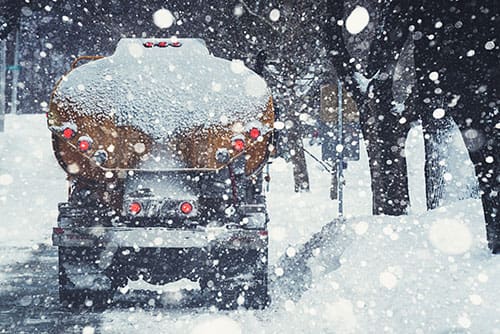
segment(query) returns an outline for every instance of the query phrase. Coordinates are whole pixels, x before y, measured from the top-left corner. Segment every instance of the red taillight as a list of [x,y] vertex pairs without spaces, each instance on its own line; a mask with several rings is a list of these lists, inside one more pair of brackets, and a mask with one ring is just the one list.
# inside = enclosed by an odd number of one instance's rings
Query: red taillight
[[240,152],[238,151],[242,151],[245,147],[245,143],[244,140],[240,139],[236,139],[232,141],[232,145],[234,150]]
[[86,152],[91,149],[91,148],[93,141],[90,137],[86,136],[80,136],[78,140],[78,147],[81,152]]
[[188,202],[183,202],[180,207],[181,212],[187,215],[188,214],[192,212],[193,208],[192,204],[191,204]]
[[129,209],[130,213],[135,215],[139,213],[142,209],[142,207],[140,203],[136,202],[132,202],[129,206]]
[[63,137],[67,139],[71,139],[75,134],[74,130],[70,128],[65,128],[63,131]]
[[162,41],[158,43],[157,46],[163,48],[168,46],[168,43],[166,41]]
[[174,41],[176,42],[172,42],[171,45],[173,47],[180,47],[181,45],[182,44],[178,41]]
[[142,45],[144,45],[144,47],[148,48],[152,48],[154,45],[154,43],[152,42],[146,42]]
[[260,130],[257,128],[255,127],[251,129],[249,133],[250,137],[255,140],[258,139],[258,138],[261,134]]
[[85,152],[89,150],[90,148],[90,142],[87,140],[80,140],[78,143],[78,144],[80,151]]

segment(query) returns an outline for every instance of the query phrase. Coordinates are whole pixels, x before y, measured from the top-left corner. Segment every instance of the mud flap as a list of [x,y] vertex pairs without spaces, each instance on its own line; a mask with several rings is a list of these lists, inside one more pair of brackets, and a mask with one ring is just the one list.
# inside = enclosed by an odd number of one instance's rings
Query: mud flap
[[84,307],[93,308],[97,308],[105,306],[111,302],[115,287],[113,277],[104,269],[100,265],[100,255],[104,249],[97,249],[78,247],[59,247],[59,293],[60,301],[64,306],[75,309]]

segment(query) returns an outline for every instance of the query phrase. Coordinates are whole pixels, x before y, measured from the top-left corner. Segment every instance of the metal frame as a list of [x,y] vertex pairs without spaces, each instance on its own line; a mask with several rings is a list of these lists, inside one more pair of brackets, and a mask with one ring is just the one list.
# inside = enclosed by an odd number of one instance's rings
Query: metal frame
[[65,227],[57,227],[53,229],[52,240],[54,246],[65,247],[117,247],[162,248],[194,248],[215,247],[219,246],[230,249],[258,249],[267,248],[267,241],[268,235],[267,230],[255,229],[256,230],[235,229],[229,229],[225,227],[199,227],[195,229],[174,229],[159,227]]

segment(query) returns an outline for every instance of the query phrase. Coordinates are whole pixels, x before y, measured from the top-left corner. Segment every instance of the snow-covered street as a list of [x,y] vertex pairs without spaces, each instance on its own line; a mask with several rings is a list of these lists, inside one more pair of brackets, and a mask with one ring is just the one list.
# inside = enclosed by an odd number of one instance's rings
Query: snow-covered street
[[[162,307],[136,307],[134,301],[147,302],[155,292],[133,291],[119,298],[124,302],[101,312],[94,310],[71,312],[59,307],[57,285],[57,249],[50,244],[51,229],[56,223],[58,202],[64,201],[67,192],[64,172],[59,167],[52,153],[50,137],[43,115],[6,116],[6,132],[0,134],[0,333],[208,333],[452,333],[500,333],[500,258],[490,254],[486,245],[483,214],[480,201],[475,199],[457,201],[430,212],[423,212],[422,144],[416,131],[409,135],[408,155],[412,205],[411,215],[399,217],[371,216],[371,194],[366,154],[362,154],[360,162],[351,162],[346,172],[345,223],[324,229],[321,240],[304,266],[287,267],[282,264],[302,254],[302,245],[336,218],[337,202],[329,199],[329,174],[310,158],[308,162],[311,179],[311,193],[293,193],[292,166],[279,157],[271,166],[271,179],[268,203],[271,220],[269,228],[270,246],[269,255],[272,305],[264,310],[217,311],[211,306],[196,307],[182,300],[183,294],[196,297],[196,292],[173,287],[163,294],[176,297]],[[300,292],[291,296],[287,293],[293,285]]]

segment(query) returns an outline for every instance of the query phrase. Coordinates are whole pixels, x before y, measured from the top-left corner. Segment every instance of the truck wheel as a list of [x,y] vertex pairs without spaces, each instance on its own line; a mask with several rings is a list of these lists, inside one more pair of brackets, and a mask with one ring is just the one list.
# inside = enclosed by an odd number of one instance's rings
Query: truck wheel
[[236,309],[240,307],[251,309],[264,309],[269,305],[270,301],[268,293],[267,266],[267,251],[263,252],[258,250],[224,250],[219,259],[219,263],[217,273],[214,278],[214,282],[213,291],[216,305],[219,309],[228,310]]
[[[104,271],[100,270],[96,264],[96,249],[77,247],[59,247],[59,298],[62,305],[75,310],[83,308],[99,309],[111,304],[114,292],[117,287],[112,278],[107,275]],[[99,290],[81,286],[89,286],[89,279],[97,273],[101,278],[102,283],[95,280],[90,283],[90,285],[98,284]],[[70,275],[67,270],[69,268],[79,268],[80,272],[76,275],[74,273]]]

